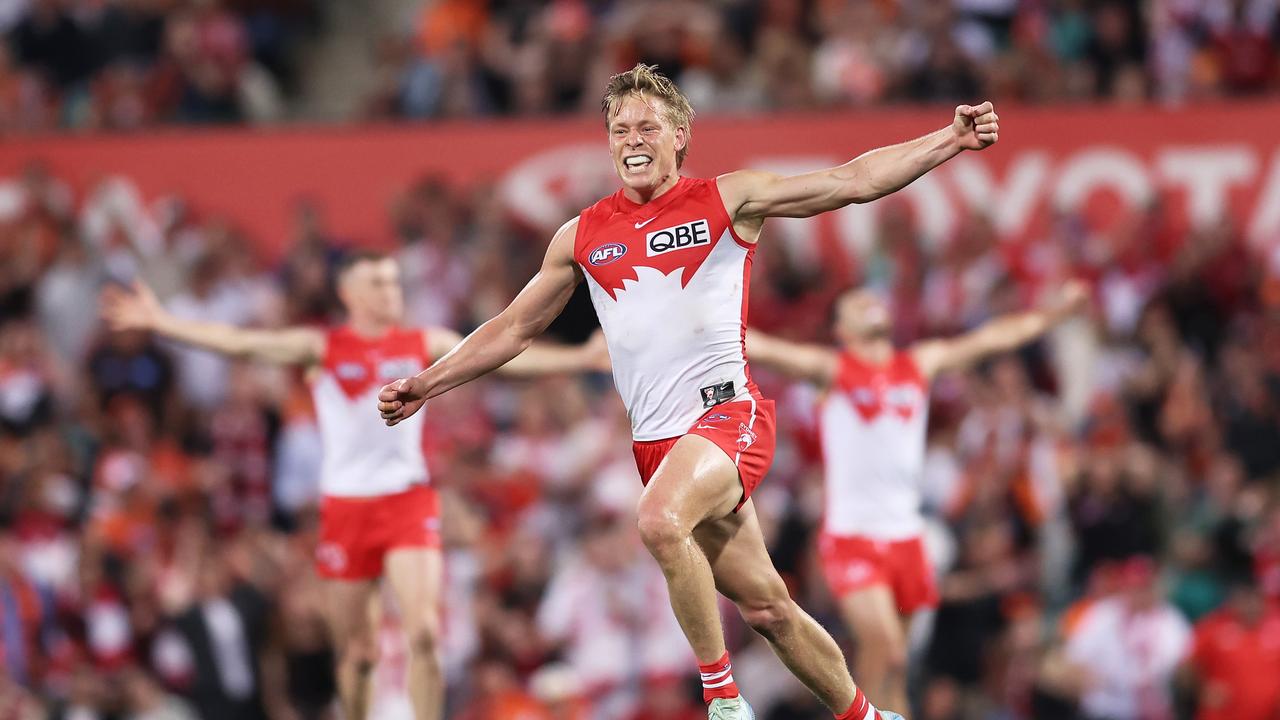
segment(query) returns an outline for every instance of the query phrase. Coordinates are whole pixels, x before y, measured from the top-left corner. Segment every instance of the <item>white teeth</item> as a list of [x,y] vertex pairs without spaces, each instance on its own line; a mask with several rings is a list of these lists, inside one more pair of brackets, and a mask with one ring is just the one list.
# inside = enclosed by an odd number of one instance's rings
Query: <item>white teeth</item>
[[642,165],[645,165],[651,162],[651,158],[644,156],[633,156],[625,159],[624,162],[628,167],[638,167]]

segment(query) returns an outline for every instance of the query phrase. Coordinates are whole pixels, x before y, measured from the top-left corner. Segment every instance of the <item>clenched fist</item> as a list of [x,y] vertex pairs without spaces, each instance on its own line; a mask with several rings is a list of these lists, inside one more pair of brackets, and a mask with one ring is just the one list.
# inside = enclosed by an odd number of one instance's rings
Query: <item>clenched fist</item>
[[961,148],[971,150],[981,150],[997,142],[999,137],[999,119],[991,102],[987,101],[975,106],[961,105],[956,108],[952,127]]
[[387,426],[393,426],[417,412],[426,401],[426,392],[420,379],[416,377],[410,377],[387,384],[380,391],[378,395],[378,408],[382,418]]

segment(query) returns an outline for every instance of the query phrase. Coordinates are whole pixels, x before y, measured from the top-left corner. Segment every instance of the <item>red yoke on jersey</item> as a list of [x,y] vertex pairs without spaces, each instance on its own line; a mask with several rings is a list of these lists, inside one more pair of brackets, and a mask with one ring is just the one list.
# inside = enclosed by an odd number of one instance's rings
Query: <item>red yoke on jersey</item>
[[823,438],[826,492],[823,531],[818,542],[823,571],[834,596],[842,597],[874,585],[888,586],[900,612],[906,614],[938,604],[934,575],[922,541],[923,523],[919,485],[923,467],[927,418],[927,381],[909,352],[896,352],[885,364],[872,364],[849,351],[840,355],[839,371],[822,409],[821,433]]
[[346,326],[328,332],[325,355],[311,384],[323,441],[320,543],[316,550],[316,565],[321,577],[349,580],[374,579],[382,574],[386,553],[399,548],[418,547],[437,548],[440,544],[438,499],[430,481],[422,449],[423,411],[392,429],[385,426],[373,408],[377,392],[386,383],[418,373],[431,362],[423,330],[394,328],[376,338],[362,337]]
[[706,436],[732,459],[740,472],[744,503],[770,466],[775,442],[772,403],[763,399],[751,377],[745,354],[746,317],[751,264],[756,246],[737,236],[715,179],[681,177],[673,187],[648,203],[634,203],[620,190],[580,213],[573,257],[581,268],[612,356],[614,383],[631,418],[636,460],[643,480],[648,482],[671,447],[687,433]]

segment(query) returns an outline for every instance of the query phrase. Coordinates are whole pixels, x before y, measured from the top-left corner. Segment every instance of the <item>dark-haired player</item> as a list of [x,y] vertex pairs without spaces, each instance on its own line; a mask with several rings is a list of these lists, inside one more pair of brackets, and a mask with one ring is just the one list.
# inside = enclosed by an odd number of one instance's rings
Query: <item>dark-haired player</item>
[[963,368],[1036,339],[1083,306],[1088,294],[1082,283],[1069,282],[1052,302],[1041,309],[999,317],[957,337],[924,340],[900,351],[891,341],[892,324],[888,307],[878,295],[863,288],[846,292],[836,302],[832,331],[840,347],[824,347],[776,339],[753,330],[748,333],[748,357],[752,362],[816,384],[826,391],[820,417],[825,479],[825,502],[819,548],[824,574],[845,622],[858,640],[854,666],[860,684],[873,701],[892,707],[906,707],[907,625],[916,611],[937,605],[938,595],[923,541],[925,522],[921,510],[921,480],[924,467],[929,385],[937,373]]
[[[307,367],[322,438],[320,542],[314,559],[325,588],[328,620],[338,654],[338,684],[341,705],[348,720],[361,720],[369,712],[372,671],[377,659],[377,639],[368,608],[379,579],[386,577],[399,606],[409,648],[408,689],[417,720],[438,720],[443,717],[443,687],[438,652],[442,565],[438,500],[423,453],[421,417],[390,433],[369,409],[382,385],[442,357],[458,343],[461,336],[446,328],[411,329],[399,327],[404,305],[398,263],[388,256],[364,251],[345,258],[336,273],[337,294],[346,312],[346,323],[326,330],[310,327],[263,330],[184,320],[167,312],[147,286],[110,287],[103,296],[103,315],[113,329],[150,331],[176,341],[233,356]],[[588,369],[593,353],[589,348],[538,347],[502,369],[508,375],[531,375]]]

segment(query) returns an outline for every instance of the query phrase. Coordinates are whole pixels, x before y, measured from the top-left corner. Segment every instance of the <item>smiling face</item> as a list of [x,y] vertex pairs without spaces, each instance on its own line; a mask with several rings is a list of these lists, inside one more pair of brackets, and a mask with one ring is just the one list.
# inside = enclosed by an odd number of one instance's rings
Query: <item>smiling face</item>
[[674,124],[665,101],[643,94],[631,93],[622,97],[609,117],[608,126],[611,153],[618,173],[629,193],[648,199],[666,186],[674,183],[678,177],[678,152],[686,146],[688,141],[688,128]]

